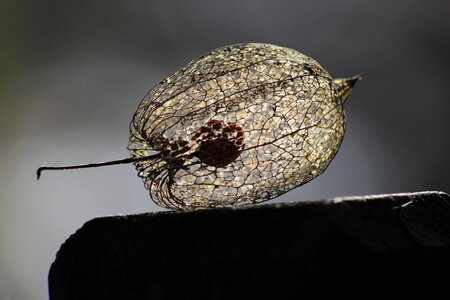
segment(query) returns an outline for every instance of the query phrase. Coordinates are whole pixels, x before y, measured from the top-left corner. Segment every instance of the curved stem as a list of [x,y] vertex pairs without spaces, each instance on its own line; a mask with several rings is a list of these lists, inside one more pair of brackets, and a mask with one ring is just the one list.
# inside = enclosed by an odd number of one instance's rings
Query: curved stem
[[42,171],[47,170],[62,170],[75,169],[90,168],[106,166],[122,164],[135,163],[133,162],[144,161],[149,160],[161,157],[160,153],[157,154],[140,157],[133,157],[105,162],[92,163],[76,165],[58,166],[43,166],[37,169],[37,181],[40,178]]

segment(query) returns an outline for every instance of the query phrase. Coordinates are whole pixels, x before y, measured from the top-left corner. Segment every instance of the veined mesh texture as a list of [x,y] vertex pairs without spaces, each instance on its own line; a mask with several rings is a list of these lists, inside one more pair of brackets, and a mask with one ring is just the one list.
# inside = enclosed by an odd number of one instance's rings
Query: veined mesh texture
[[[193,61],[156,85],[141,102],[130,125],[130,139],[128,147],[132,157],[141,157],[160,152],[160,156],[151,160],[135,162],[137,170],[152,198],[158,205],[169,208],[181,209],[203,207],[212,207],[269,200],[309,181],[323,172],[336,154],[344,135],[346,120],[341,95],[329,74],[314,60],[294,50],[267,44],[238,44],[217,49]],[[209,123],[234,124],[239,127],[242,136],[237,155],[228,153],[234,160],[223,166],[216,166],[208,160],[203,159],[199,151],[211,137],[199,140],[194,137],[204,125]],[[238,139],[237,130],[224,137],[235,143]],[[221,154],[213,147],[212,156],[227,155],[226,148]],[[217,131],[216,136],[225,133]]]

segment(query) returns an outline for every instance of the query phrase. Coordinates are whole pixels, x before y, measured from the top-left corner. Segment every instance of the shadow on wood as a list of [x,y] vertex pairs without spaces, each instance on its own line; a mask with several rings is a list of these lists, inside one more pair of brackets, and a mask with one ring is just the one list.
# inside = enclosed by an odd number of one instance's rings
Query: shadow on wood
[[284,299],[320,297],[344,297],[367,299],[428,299],[435,298],[450,299],[450,293],[448,288],[450,264],[450,196],[441,192],[416,193],[343,198],[328,200],[201,210],[186,212],[165,212],[96,218],[88,222],[63,244],[51,268],[49,276],[50,300],[68,299],[246,299],[261,298]]

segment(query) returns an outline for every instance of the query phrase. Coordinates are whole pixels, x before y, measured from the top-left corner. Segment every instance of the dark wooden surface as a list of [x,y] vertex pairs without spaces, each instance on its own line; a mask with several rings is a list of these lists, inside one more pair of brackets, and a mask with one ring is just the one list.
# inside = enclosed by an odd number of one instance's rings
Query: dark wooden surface
[[327,297],[331,298],[342,297],[364,299],[450,299],[450,196],[441,192],[424,192],[418,193],[358,197],[327,200],[179,212],[168,212],[96,218],[88,222],[62,245],[50,270],[49,279],[50,299],[233,299],[291,299]]

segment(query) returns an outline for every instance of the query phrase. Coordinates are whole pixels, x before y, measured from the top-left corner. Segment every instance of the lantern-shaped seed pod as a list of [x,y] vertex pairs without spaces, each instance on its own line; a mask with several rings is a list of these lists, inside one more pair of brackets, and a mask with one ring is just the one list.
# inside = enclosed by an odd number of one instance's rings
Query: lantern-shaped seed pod
[[336,154],[344,135],[346,119],[343,105],[359,76],[345,79],[333,79],[316,61],[294,50],[273,45],[252,43],[227,46],[214,50],[193,61],[156,85],[141,102],[130,125],[130,139],[128,147],[138,172],[150,194],[151,198],[160,206],[177,209],[223,206],[266,201],[282,194],[311,180],[323,172]]
[[130,138],[128,148],[132,157],[114,161],[70,166],[42,167],[37,170],[38,179],[43,170],[70,169],[85,168],[128,163],[134,163],[154,202],[163,207],[175,209],[201,208],[262,202],[276,197],[311,180],[323,172],[336,154],[344,136],[346,119],[343,106],[354,84],[361,77],[334,80],[316,61],[294,50],[273,45],[252,43],[228,46],[217,49],[193,61],[156,85],[141,102],[130,124]]

